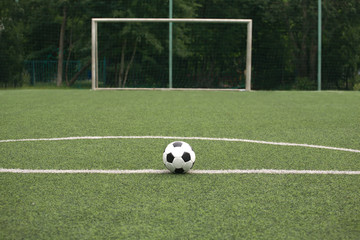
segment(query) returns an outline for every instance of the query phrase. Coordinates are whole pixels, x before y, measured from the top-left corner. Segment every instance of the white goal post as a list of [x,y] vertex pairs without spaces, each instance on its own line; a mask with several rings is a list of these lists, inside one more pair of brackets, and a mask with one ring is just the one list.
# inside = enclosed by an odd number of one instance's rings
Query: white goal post
[[[251,62],[252,52],[251,54],[252,46],[252,19],[212,19],[190,18],[92,18],[92,23],[91,27],[92,31],[92,67],[91,71],[92,85],[92,90],[105,89],[110,89],[108,88],[99,88],[98,83],[98,73],[99,75],[98,66],[98,28],[97,26],[99,22],[148,22],[183,23],[232,23],[247,24],[247,32],[246,53],[245,88],[246,91],[251,91]],[[171,86],[172,79],[169,79],[170,84],[168,89],[173,89]],[[169,78],[172,78],[172,72],[169,73]],[[170,36],[169,42],[173,40]],[[113,89],[123,89],[121,88],[110,88]],[[170,48],[168,52],[172,51]],[[168,69],[171,71],[171,68]]]

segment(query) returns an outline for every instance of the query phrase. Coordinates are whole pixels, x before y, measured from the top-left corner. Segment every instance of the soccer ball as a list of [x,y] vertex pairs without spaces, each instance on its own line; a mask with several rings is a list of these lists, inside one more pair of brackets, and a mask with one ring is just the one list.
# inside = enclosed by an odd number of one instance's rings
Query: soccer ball
[[185,173],[189,171],[193,166],[195,161],[195,153],[189,144],[185,142],[179,141],[178,141],[170,143],[166,148],[163,154],[163,162],[167,169],[168,169],[173,173]]

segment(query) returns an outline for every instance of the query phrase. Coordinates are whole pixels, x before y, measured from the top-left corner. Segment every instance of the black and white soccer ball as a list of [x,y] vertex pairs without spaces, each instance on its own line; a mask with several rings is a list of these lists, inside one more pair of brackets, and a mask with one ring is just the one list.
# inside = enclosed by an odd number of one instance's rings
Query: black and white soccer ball
[[172,173],[185,173],[189,171],[193,166],[195,162],[195,153],[192,148],[188,143],[181,141],[177,141],[169,144],[168,145],[165,149],[164,153],[163,154],[163,160],[164,164],[168,170],[169,169]]

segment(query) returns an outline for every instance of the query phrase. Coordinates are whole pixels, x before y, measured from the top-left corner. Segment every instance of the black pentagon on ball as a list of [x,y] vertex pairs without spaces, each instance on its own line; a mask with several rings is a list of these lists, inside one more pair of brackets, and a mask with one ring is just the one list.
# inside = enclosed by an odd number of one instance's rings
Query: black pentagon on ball
[[180,168],[176,168],[174,172],[175,173],[184,173],[185,172],[184,169]]
[[174,142],[173,145],[175,147],[181,147],[182,146],[182,142]]
[[191,157],[189,153],[188,152],[184,152],[182,156],[182,159],[186,162],[190,161],[191,159]]
[[166,156],[167,162],[172,163],[175,157],[174,157],[172,153],[167,154],[167,158]]

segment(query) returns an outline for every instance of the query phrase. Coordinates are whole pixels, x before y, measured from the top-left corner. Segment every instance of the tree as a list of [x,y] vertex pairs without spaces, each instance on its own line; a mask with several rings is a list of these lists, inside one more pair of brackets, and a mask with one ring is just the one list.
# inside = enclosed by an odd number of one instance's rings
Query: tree
[[353,85],[356,83],[360,66],[360,2],[356,0],[334,1],[323,0],[323,6],[324,10],[323,17],[323,63],[325,70],[323,73],[323,79],[324,85],[330,88],[343,89],[352,89]]
[[0,2],[0,70],[0,84],[5,87],[9,86],[16,87],[21,85],[21,81],[23,53],[23,25],[22,21],[18,21],[23,15],[23,9],[15,2],[11,0],[5,0]]
[[[88,70],[91,63],[91,26],[90,21],[92,17],[168,17],[168,1],[158,0],[150,1],[101,0],[97,1],[87,0],[28,0],[24,1],[4,0],[0,2],[0,81],[3,86],[21,86],[23,60],[44,60],[58,63],[56,69],[46,69],[50,74],[45,78],[60,85],[65,81],[66,85],[71,86]],[[287,89],[305,87],[299,85],[300,80],[314,88],[317,70],[317,1],[303,0],[241,0],[237,1],[217,0],[175,0],[174,5],[173,17],[178,18],[194,17],[207,18],[253,18],[253,65],[252,75],[254,89]],[[168,42],[168,23],[162,24],[119,24],[111,25],[101,24],[99,39],[102,43],[99,52],[100,60],[106,59],[107,84],[113,86],[166,86],[168,66],[167,50]],[[206,86],[211,87],[229,84],[225,83],[224,76],[233,74],[239,79],[243,73],[244,52],[237,50],[234,46],[244,44],[236,38],[235,34],[243,34],[240,28],[228,26],[213,29],[198,25],[181,24],[175,23],[174,28],[173,48],[174,66],[178,70],[174,77],[182,80],[182,86]],[[323,66],[323,87],[330,89],[351,89],[359,78],[358,71],[360,64],[360,2],[356,0],[344,0],[336,1],[322,0],[323,4]],[[74,60],[81,63],[73,68],[71,64]],[[144,68],[151,70],[146,72]]]
[[[164,66],[164,60],[163,56],[168,45],[168,23],[156,24],[148,24],[130,23],[126,24],[118,23],[114,24],[108,23],[99,23],[99,51],[103,52],[99,58],[106,57],[108,65],[107,84],[111,86],[124,87],[135,83],[129,82],[130,73],[135,71],[139,68],[138,75],[143,74],[137,80],[141,81],[141,85],[154,84],[153,81],[161,81],[155,75],[159,73],[167,72],[167,65]],[[166,1],[154,1],[150,2],[138,1],[118,1],[116,2],[111,2],[112,9],[111,13],[111,17],[131,18],[136,17],[168,17],[168,6]],[[195,4],[187,0],[176,1],[178,12],[187,14],[193,11],[192,8]],[[142,66],[149,66],[150,72],[144,73]],[[181,42],[181,36],[177,35],[175,41]],[[181,29],[181,26],[176,27]]]
[[63,12],[61,28],[60,32],[59,43],[58,63],[57,78],[57,85],[58,87],[62,85],[63,73],[64,52],[64,44],[65,32],[67,17],[67,7],[65,4],[63,7]]

